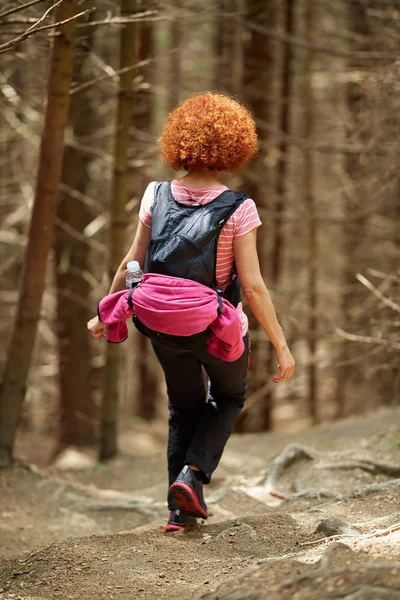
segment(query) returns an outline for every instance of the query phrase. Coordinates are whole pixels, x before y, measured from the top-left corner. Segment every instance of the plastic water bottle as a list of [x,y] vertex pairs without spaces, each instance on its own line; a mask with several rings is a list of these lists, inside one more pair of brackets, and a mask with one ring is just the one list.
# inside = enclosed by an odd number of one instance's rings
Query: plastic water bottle
[[126,289],[130,289],[138,284],[141,280],[143,275],[143,271],[141,270],[139,262],[134,260],[127,263],[126,284]]

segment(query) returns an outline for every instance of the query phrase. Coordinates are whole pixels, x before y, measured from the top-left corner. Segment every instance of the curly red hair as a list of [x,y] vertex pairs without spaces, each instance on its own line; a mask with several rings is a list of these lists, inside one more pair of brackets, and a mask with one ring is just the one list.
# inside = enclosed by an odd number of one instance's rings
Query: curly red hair
[[208,92],[204,94],[194,95],[179,105],[168,115],[159,140],[162,158],[175,170],[184,170],[188,171],[207,170],[236,172],[246,165],[249,160],[256,154],[258,147],[258,142],[255,122],[251,114],[243,105],[231,98],[219,93]]

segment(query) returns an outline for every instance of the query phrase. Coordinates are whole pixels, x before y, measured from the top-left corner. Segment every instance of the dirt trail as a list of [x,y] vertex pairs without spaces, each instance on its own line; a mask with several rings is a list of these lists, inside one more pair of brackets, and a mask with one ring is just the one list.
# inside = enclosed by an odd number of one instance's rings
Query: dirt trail
[[[269,599],[324,600],[329,597],[362,600],[400,597],[400,413],[399,409],[382,411],[359,418],[298,433],[233,436],[213,481],[205,493],[212,517],[192,531],[165,535],[165,453],[144,457],[123,456],[102,467],[67,473],[21,465],[0,473],[0,600],[107,599],[153,599],[256,600]],[[351,536],[320,540],[341,530],[343,523],[352,528]],[[286,498],[276,498],[270,491]]]

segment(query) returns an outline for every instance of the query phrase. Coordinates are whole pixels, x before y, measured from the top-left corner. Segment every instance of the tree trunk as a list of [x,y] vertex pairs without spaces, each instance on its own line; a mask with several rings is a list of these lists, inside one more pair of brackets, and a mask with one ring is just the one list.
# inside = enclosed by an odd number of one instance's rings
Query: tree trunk
[[[56,453],[66,445],[87,446],[94,444],[96,440],[96,413],[90,375],[90,341],[86,329],[86,324],[91,315],[87,303],[90,292],[90,284],[84,273],[90,271],[89,258],[89,247],[85,240],[83,232],[93,217],[91,212],[82,199],[68,193],[68,189],[79,192],[84,195],[89,185],[89,169],[91,158],[73,145],[67,145],[64,154],[62,181],[64,188],[58,207],[55,243],[57,296],[57,328],[59,349],[60,405],[60,417]],[[93,116],[93,89],[88,89],[72,96],[70,110],[70,125],[74,140],[79,143],[87,143],[87,137],[95,130],[95,120]],[[94,28],[88,27],[84,42],[76,51],[74,80],[79,84],[85,81],[86,68],[92,48]],[[78,232],[82,239],[70,234],[72,230]]]
[[237,11],[238,0],[217,0],[217,13],[215,29],[215,88],[225,93],[231,94],[235,92],[235,86],[236,72],[238,64],[234,59],[234,55],[237,44],[236,36],[237,34],[237,18],[226,13]]
[[[282,48],[282,60],[280,72],[280,101],[279,130],[280,140],[278,144],[278,154],[275,185],[276,196],[275,198],[272,236],[273,242],[271,257],[271,272],[270,281],[274,290],[278,290],[281,278],[284,247],[284,214],[287,195],[287,180],[289,160],[289,148],[288,137],[290,133],[290,120],[293,83],[292,63],[293,59],[293,52],[291,44],[285,44]],[[286,0],[283,5],[283,12],[284,30],[287,35],[294,35],[294,22],[295,0]],[[267,402],[260,413],[259,424],[260,431],[265,431],[272,428],[271,402]],[[277,369],[275,354],[272,350],[269,354],[269,369],[270,375]]]
[[[127,185],[128,151],[133,110],[132,101],[133,97],[132,84],[134,76],[134,68],[120,75],[115,143],[113,178],[111,197],[111,229],[109,271],[110,281],[114,277],[124,253],[127,222],[127,214],[125,208],[127,200]],[[120,382],[121,376],[121,347],[117,344],[108,344],[107,349],[106,381],[102,409],[100,452],[100,459],[109,459],[117,453],[117,429],[118,411],[121,388]],[[134,23],[128,23],[121,29],[120,64],[121,69],[131,66],[135,60],[135,35],[136,27]],[[136,7],[136,0],[120,0],[121,16],[133,14]]]
[[[257,0],[247,0],[244,21],[246,40],[244,48],[243,80],[244,86],[244,97],[257,122],[260,141],[260,150],[258,155],[252,162],[251,167],[245,174],[243,189],[255,201],[261,213],[261,218],[271,206],[271,199],[274,193],[273,186],[273,177],[267,166],[271,140],[268,127],[274,122],[275,116],[274,105],[275,83],[276,43],[259,32],[253,31],[248,27],[252,22],[271,27],[276,23],[278,14],[274,2],[261,3]],[[271,374],[269,370],[271,350],[270,345],[254,316],[250,314],[249,323],[250,334],[252,337],[252,369],[249,381],[248,397],[264,386]],[[262,430],[270,429],[272,425],[272,392],[267,389],[262,400],[254,408],[244,412],[238,419],[236,430],[241,431],[247,430],[260,431],[260,414],[262,414]],[[263,235],[258,235],[258,251],[262,273],[267,282],[271,276],[270,259],[270,232],[264,216]]]
[[[312,72],[313,64],[312,51],[307,51],[304,63],[304,86],[303,90],[304,110],[304,137],[309,145],[304,148],[303,193],[307,211],[309,225],[308,240],[308,328],[307,336],[308,352],[308,410],[312,423],[316,423],[318,419],[317,400],[317,368],[316,361],[318,328],[317,315],[317,263],[318,257],[316,211],[314,193],[314,155],[311,145],[314,129],[314,114],[312,80]],[[305,39],[311,43],[314,23],[313,15],[315,8],[313,0],[306,0],[305,7]]]
[[[155,357],[149,339],[142,335],[136,337],[137,348],[136,354],[138,358],[137,372],[139,378],[134,415],[148,421],[154,419],[157,411],[158,389],[158,382],[152,367]],[[135,109],[135,122],[141,144],[135,146],[140,158],[146,155],[149,141],[147,137],[152,131],[152,110],[153,98],[152,91],[148,86],[150,85],[151,69],[143,66],[139,72],[146,84],[145,88],[140,91],[137,105]],[[139,23],[138,30],[139,53],[138,60],[143,61],[150,58],[153,52],[153,23]],[[137,185],[144,190],[148,182],[145,173],[138,171],[135,177]],[[174,87],[178,83],[174,81]]]
[[[12,462],[12,452],[25,392],[28,373],[31,362],[45,284],[46,269],[48,257],[52,242],[63,156],[64,131],[67,122],[70,96],[69,91],[72,77],[76,24],[76,19],[58,28],[59,35],[55,36],[51,59],[51,67],[48,85],[48,96],[41,142],[37,182],[28,240],[22,272],[18,305],[0,392],[0,466],[6,466]],[[56,10],[56,21],[61,21],[69,18],[76,14],[77,0],[64,0]]]
[[181,78],[181,48],[183,40],[183,27],[180,14],[181,4],[182,0],[175,0],[173,4],[175,12],[175,18],[171,21],[170,30],[170,49],[172,52],[169,61],[169,74],[168,97],[168,110],[172,110],[180,101]]
[[[342,262],[341,321],[340,325],[346,329],[350,325],[353,311],[363,300],[364,293],[355,277],[361,265],[359,256],[362,239],[360,233],[365,227],[367,219],[343,225],[343,257]],[[367,100],[367,90],[363,85],[355,81],[347,82],[346,96],[348,113],[347,118],[347,134],[348,142],[354,145],[369,142],[369,135],[363,136],[362,130],[365,125],[365,104]],[[360,194],[359,184],[366,175],[366,170],[362,165],[361,154],[346,154],[344,169],[351,188],[344,191],[344,219],[365,204],[365,198]],[[341,343],[340,361],[342,365],[336,372],[336,403],[335,418],[344,418],[348,412],[347,396],[355,373],[353,365],[348,364],[352,357],[352,348],[350,342],[344,339]],[[365,42],[361,45],[362,50],[371,50],[371,33],[365,5],[358,3],[351,3],[348,8],[348,14],[350,22],[350,30]],[[355,59],[348,66],[349,71],[365,70],[365,65],[361,65]]]

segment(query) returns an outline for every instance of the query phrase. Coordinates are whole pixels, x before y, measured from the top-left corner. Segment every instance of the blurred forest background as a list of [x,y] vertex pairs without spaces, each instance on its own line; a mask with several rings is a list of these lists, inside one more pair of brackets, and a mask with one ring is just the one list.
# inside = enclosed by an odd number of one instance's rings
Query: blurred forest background
[[[118,399],[120,431],[149,430],[165,436],[167,409],[162,374],[147,340],[130,327],[130,339],[120,347],[90,341],[85,323],[96,314],[96,303],[108,292],[110,274],[133,239],[141,197],[148,181],[173,178],[173,173],[158,159],[157,136],[168,111],[192,93],[218,89],[246,103],[257,119],[261,152],[241,174],[223,176],[229,187],[246,191],[256,202],[264,225],[259,230],[259,252],[262,270],[298,367],[294,379],[281,386],[270,385],[276,362],[266,337],[251,317],[252,360],[247,404],[236,431],[249,432],[301,427],[400,402],[400,294],[400,173],[399,169],[400,67],[400,0],[374,0],[188,0],[124,0],[2,1],[0,9],[0,192],[0,330],[1,334],[0,361],[5,373],[0,394],[0,438],[8,431],[11,407],[19,406],[6,384],[15,363],[31,362],[19,431],[20,440],[29,439],[31,452],[51,458],[67,446],[98,447],[100,438],[103,458],[115,453],[115,443],[104,440],[114,434]],[[22,269],[33,205],[42,191],[45,195],[59,189],[59,200],[49,221],[39,211],[30,235],[51,242],[38,330],[17,320],[18,342],[12,328],[19,297],[19,283],[40,281],[35,262]],[[64,135],[61,179],[44,158],[41,167],[42,187],[37,185],[40,156],[54,156],[52,126]],[[44,135],[45,105],[54,104],[56,118]],[[63,98],[70,98],[67,126],[56,117]],[[52,28],[46,26],[86,11],[81,17]],[[58,73],[63,89],[50,90]],[[74,63],[71,83],[64,62]],[[24,352],[35,339],[32,361]],[[35,317],[25,310],[25,322],[34,323]]]

